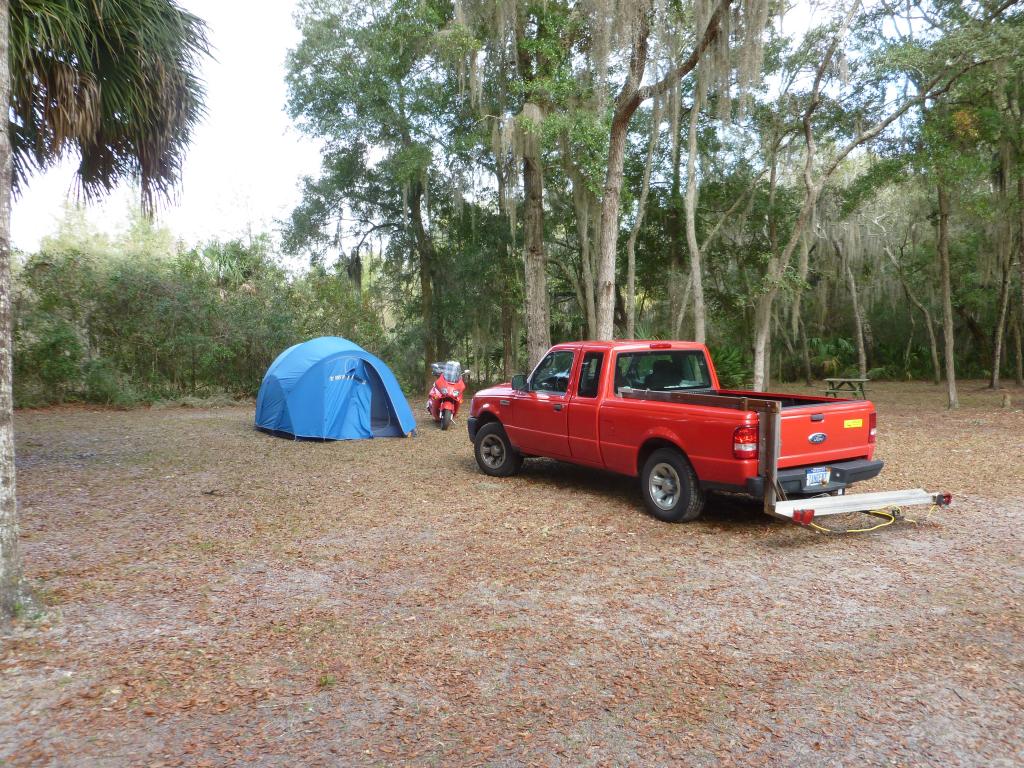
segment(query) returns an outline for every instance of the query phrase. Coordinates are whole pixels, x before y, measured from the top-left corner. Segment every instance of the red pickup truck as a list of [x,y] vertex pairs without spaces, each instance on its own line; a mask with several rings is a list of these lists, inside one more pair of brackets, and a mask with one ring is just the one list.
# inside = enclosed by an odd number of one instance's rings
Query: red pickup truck
[[[871,402],[722,389],[705,345],[690,342],[613,341],[565,343],[554,346],[528,376],[516,375],[511,382],[480,391],[472,400],[468,429],[480,470],[491,476],[513,475],[526,457],[547,457],[639,477],[645,505],[655,517],[668,522],[691,521],[701,514],[706,491],[728,491],[763,499],[768,491],[790,499],[841,493],[852,483],[877,476],[884,465],[874,458],[877,414]],[[764,431],[759,432],[759,412],[746,404],[768,402],[781,424],[774,446],[771,480],[763,468]]]

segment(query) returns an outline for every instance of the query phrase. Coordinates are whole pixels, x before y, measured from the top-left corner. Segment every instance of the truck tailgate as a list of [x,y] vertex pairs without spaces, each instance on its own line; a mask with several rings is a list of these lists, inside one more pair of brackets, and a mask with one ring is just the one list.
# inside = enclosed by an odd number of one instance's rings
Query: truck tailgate
[[781,447],[778,465],[781,468],[823,464],[833,461],[873,456],[875,445],[869,436],[875,410],[869,401],[852,400],[785,408],[782,413]]

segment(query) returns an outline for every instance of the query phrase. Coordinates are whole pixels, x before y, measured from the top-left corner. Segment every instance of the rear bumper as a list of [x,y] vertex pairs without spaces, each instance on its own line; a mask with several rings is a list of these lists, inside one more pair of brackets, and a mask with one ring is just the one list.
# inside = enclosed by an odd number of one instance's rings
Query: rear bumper
[[[882,470],[884,462],[880,460],[857,459],[837,462],[825,462],[819,465],[782,469],[778,470],[778,479],[787,496],[818,495],[846,489],[851,484],[876,477]],[[762,476],[748,478],[744,486],[737,486],[714,483],[705,483],[701,486],[706,490],[715,490],[741,493],[757,498],[764,498],[765,478]],[[804,487],[805,471],[812,467],[830,467],[831,475],[829,484],[808,489]]]
[[478,421],[476,417],[469,417],[467,420],[467,425],[470,441],[474,443],[475,439],[477,430],[477,421]]
[[[884,462],[880,460],[858,459],[817,465],[831,468],[831,477],[828,485],[808,489],[804,487],[805,471],[811,467],[779,469],[778,480],[784,492],[788,495],[811,494],[815,495],[844,489],[851,484],[876,477],[882,470]],[[761,499],[764,493],[765,477],[759,476],[747,480],[746,493]]]

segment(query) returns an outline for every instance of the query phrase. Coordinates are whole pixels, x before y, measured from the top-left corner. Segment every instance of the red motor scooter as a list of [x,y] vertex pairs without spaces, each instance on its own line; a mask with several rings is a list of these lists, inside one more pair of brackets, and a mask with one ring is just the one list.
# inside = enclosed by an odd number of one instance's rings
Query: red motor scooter
[[454,419],[462,403],[465,386],[461,365],[456,361],[449,361],[445,363],[435,363],[431,365],[432,372],[437,378],[430,391],[427,406],[427,410],[435,421],[439,422],[442,430],[446,430]]

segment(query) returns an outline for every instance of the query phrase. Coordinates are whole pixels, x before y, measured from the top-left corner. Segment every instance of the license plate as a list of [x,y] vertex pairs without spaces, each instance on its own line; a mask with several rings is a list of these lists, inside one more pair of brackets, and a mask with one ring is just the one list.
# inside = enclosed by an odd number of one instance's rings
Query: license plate
[[805,487],[814,487],[825,486],[829,484],[830,480],[831,469],[827,467],[823,468],[816,468],[805,470]]

